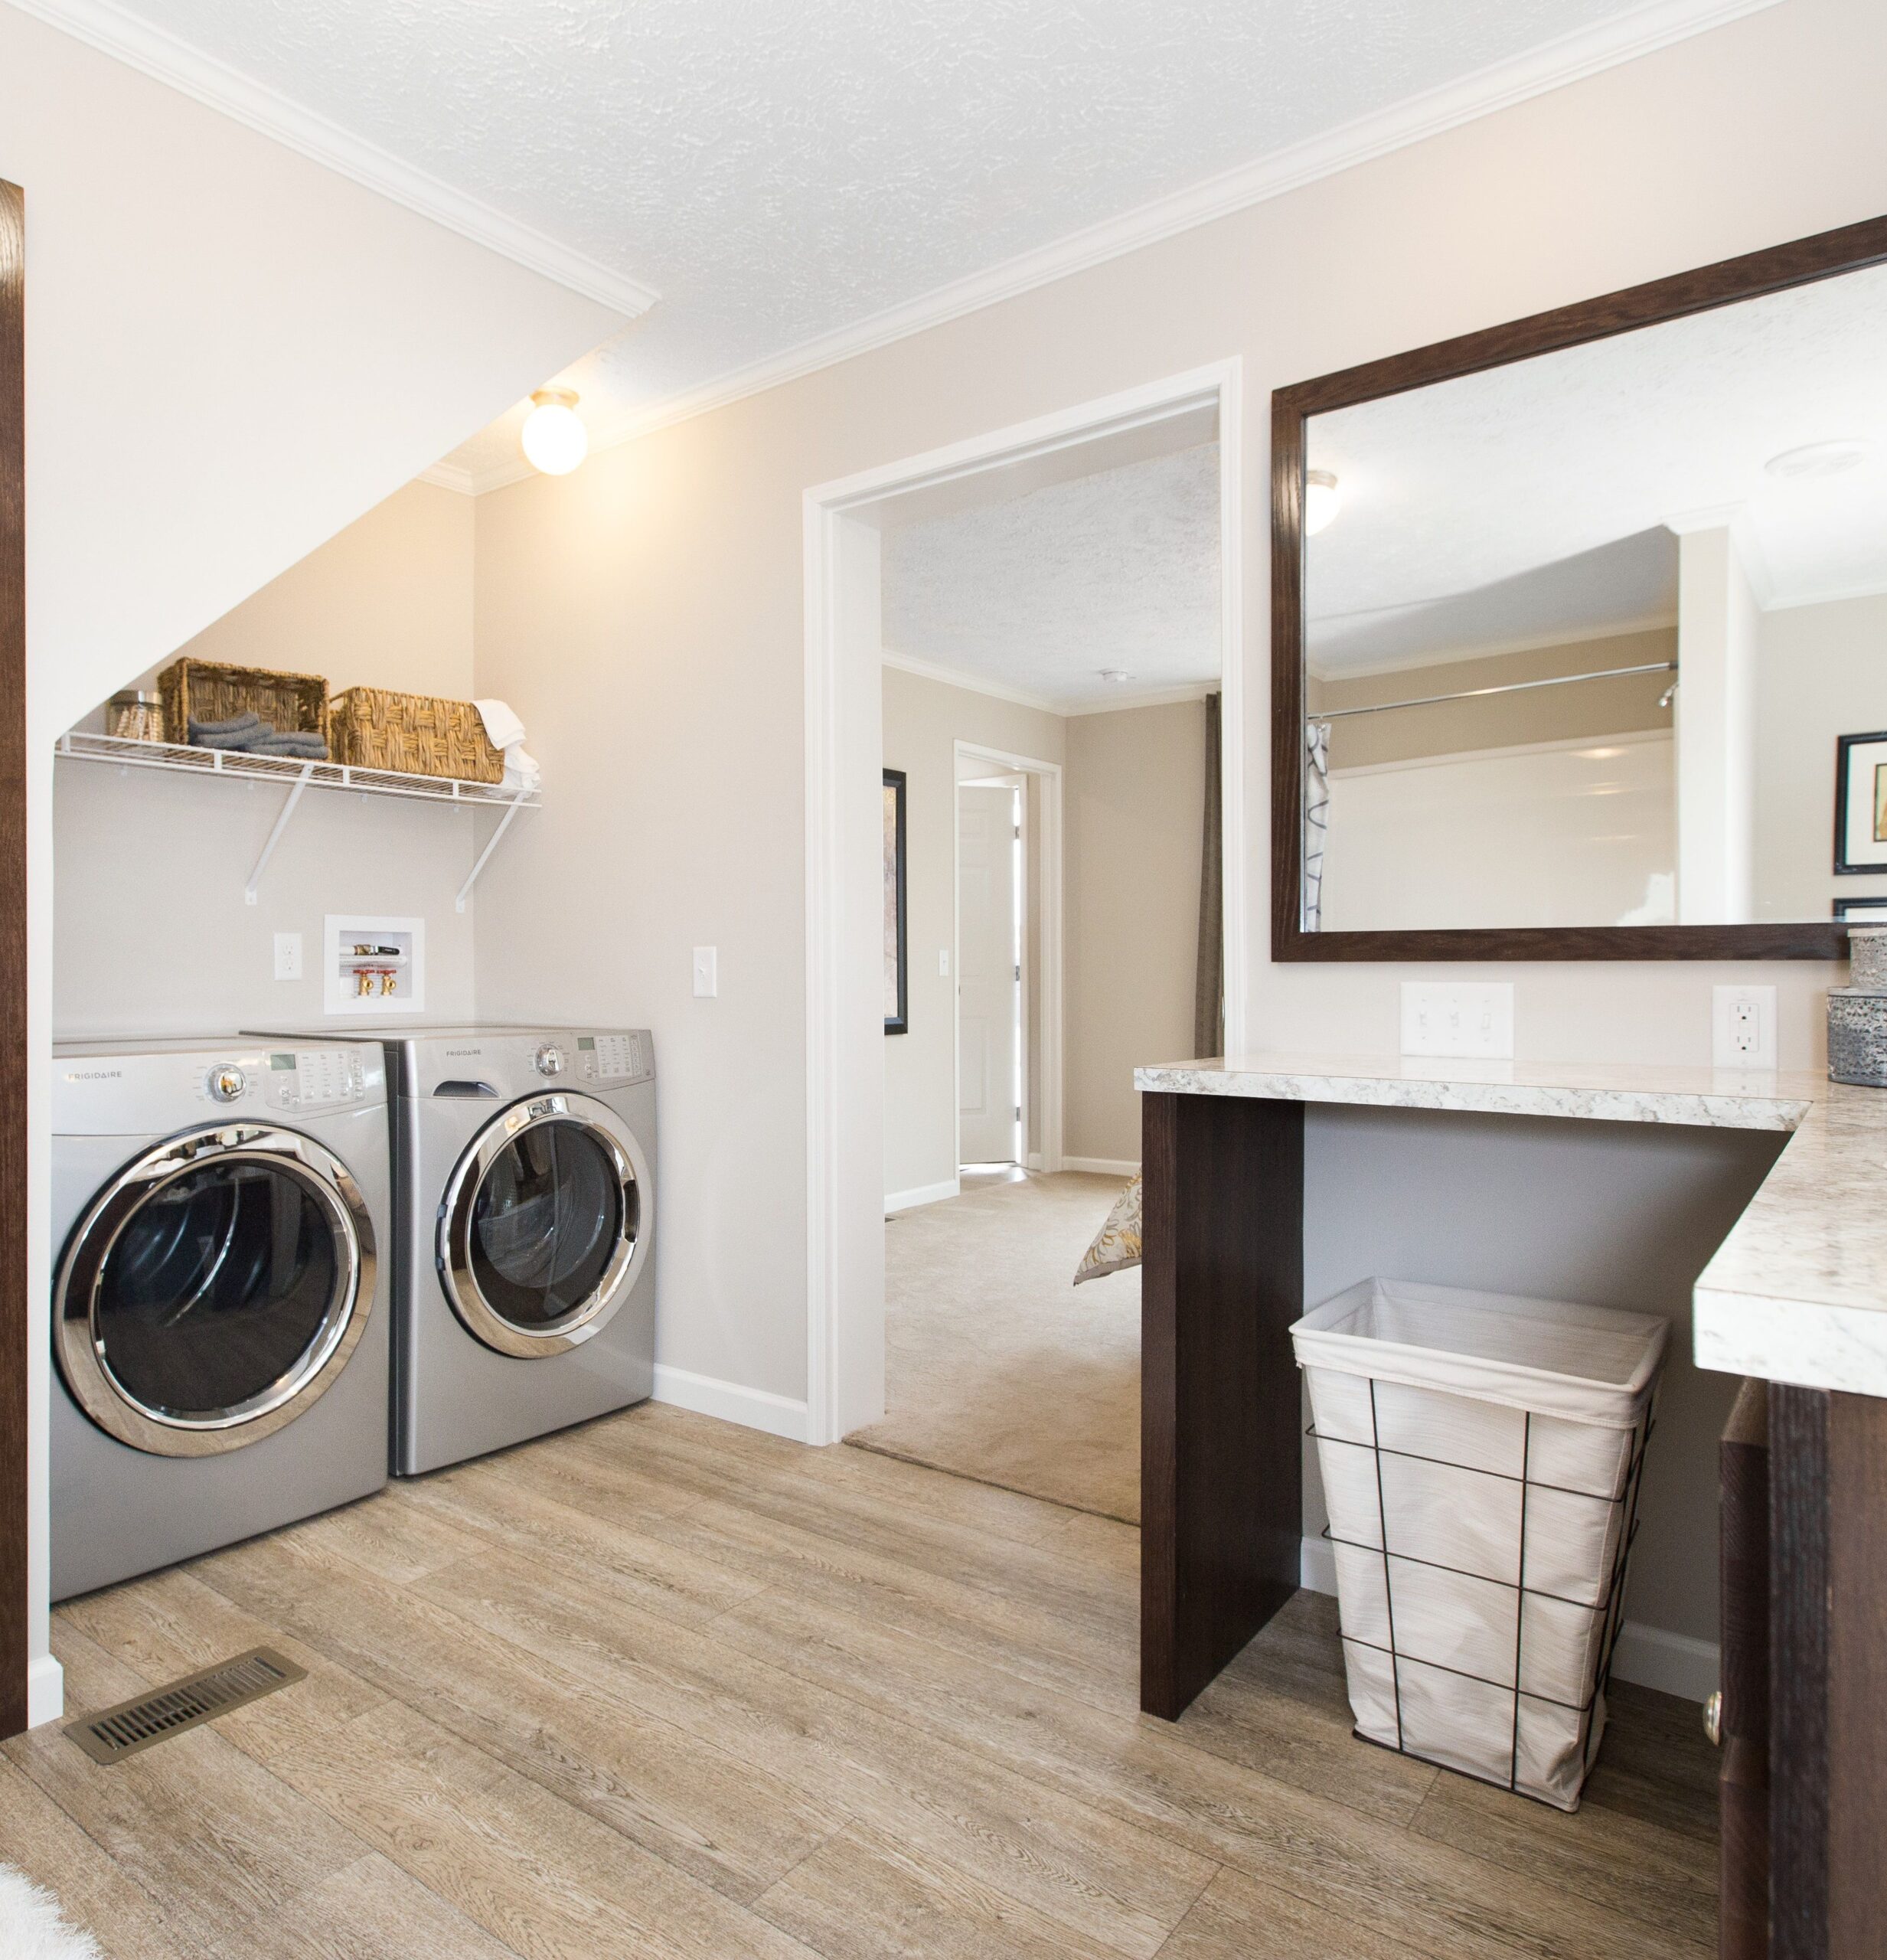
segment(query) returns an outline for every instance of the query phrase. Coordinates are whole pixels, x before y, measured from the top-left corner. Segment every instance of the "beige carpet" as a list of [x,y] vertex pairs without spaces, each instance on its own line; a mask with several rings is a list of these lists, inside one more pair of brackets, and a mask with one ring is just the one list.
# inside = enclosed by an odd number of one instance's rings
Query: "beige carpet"
[[1072,1173],[985,1186],[886,1221],[886,1418],[847,1439],[851,1443],[1053,1501],[1138,1523],[1139,1516],[1140,1276],[1138,1269],[1072,1286],[1072,1271],[1124,1184],[1119,1178]]

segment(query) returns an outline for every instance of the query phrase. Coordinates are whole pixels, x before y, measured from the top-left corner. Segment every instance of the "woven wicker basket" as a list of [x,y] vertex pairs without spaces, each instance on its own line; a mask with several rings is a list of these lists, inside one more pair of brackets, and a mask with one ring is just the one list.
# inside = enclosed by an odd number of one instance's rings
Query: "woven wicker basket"
[[188,743],[189,721],[220,721],[253,711],[273,724],[278,732],[312,732],[331,740],[328,682],[323,677],[211,663],[184,657],[174,662],[158,677],[165,733],[172,742]]
[[335,759],[348,766],[486,783],[497,783],[504,777],[504,756],[487,738],[482,718],[472,703],[356,686],[336,696],[331,706]]

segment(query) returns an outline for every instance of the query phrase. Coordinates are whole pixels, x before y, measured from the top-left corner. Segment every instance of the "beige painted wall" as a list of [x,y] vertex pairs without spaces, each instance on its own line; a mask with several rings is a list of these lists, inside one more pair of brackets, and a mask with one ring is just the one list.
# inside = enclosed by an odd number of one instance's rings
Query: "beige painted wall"
[[472,693],[472,613],[475,499],[418,480],[400,489],[152,666],[143,684],[154,686],[156,675],[177,656],[326,675],[334,693],[357,683],[463,699]]
[[[1275,387],[1877,214],[1887,205],[1878,106],[1887,89],[1887,13],[1873,0],[1791,0],[1239,213],[593,457],[571,478],[524,482],[480,500],[479,684],[511,697],[557,760],[556,794],[488,876],[478,956],[481,1009],[622,1014],[652,1024],[664,1058],[663,1358],[704,1374],[795,1398],[805,1394],[806,1194],[804,494],[806,488],[1234,355],[1243,360],[1243,745],[1249,841],[1248,1023],[1271,1046],[1392,1052],[1402,978],[1457,972],[1513,981],[1520,1057],[1706,1060],[1712,982],[1742,978],[1778,985],[1782,1064],[1809,1067],[1819,1057],[1824,990],[1840,968],[1679,962],[1436,967],[1268,964],[1268,395]],[[722,998],[689,998],[689,947],[722,946]]]
[[1887,897],[1887,874],[1836,876],[1832,872],[1836,738],[1887,728],[1887,594],[1767,612],[1758,622],[1755,837],[1756,915],[1758,919],[1827,918],[1835,897]]
[[[285,793],[275,785],[201,781],[67,760],[57,766],[54,815],[55,877],[54,1033],[60,1039],[103,1033],[217,1033],[250,1026],[318,1024],[324,1014],[319,955],[327,913],[423,916],[426,920],[426,1014],[455,1019],[472,1013],[473,909],[457,914],[452,902],[473,860],[473,813],[324,792],[305,795],[250,907],[243,890]],[[327,674],[337,688],[354,681],[463,697],[472,691],[474,500],[418,482],[395,494],[179,649],[204,659]],[[278,931],[302,935],[305,978],[292,983],[273,978],[273,936]]]
[[883,670],[883,718],[885,766],[907,773],[907,855],[910,1033],[886,1040],[885,1191],[889,1195],[931,1187],[955,1177],[955,981],[938,971],[938,952],[955,945],[955,743],[961,739],[1048,763],[1063,761],[1065,723],[1061,717],[889,667]]
[[[888,1197],[932,1187],[955,1177],[955,981],[939,975],[937,952],[955,943],[954,743],[967,740],[1064,766],[1064,1155],[1138,1163],[1140,1116],[1131,1072],[1139,1063],[1170,1057],[1191,1043],[1204,777],[1205,705],[1197,701],[1063,718],[887,667],[883,674],[884,765],[907,771],[907,874],[909,881],[910,1033],[886,1040],[885,1190]],[[1040,1018],[1033,1018],[1030,1066],[1032,1115],[1040,1113]],[[1031,971],[1040,973],[1038,939]]]
[[1134,1067],[1173,1058],[1192,1047],[1206,768],[1206,704],[1197,701],[1076,717],[1067,722],[1066,1155],[1136,1165],[1141,1158],[1141,1109],[1131,1076]]

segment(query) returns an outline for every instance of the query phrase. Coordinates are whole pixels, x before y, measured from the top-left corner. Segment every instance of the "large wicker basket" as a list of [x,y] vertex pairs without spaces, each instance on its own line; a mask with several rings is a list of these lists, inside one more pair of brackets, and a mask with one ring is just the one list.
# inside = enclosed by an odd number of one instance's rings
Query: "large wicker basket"
[[354,687],[336,696],[331,707],[335,759],[349,766],[485,783],[501,782],[504,767],[502,753],[490,743],[475,706],[468,702],[409,694],[367,687]]
[[173,743],[187,743],[190,720],[220,722],[252,711],[273,724],[278,732],[311,732],[331,740],[328,681],[323,677],[217,664],[182,657],[158,677],[165,733]]

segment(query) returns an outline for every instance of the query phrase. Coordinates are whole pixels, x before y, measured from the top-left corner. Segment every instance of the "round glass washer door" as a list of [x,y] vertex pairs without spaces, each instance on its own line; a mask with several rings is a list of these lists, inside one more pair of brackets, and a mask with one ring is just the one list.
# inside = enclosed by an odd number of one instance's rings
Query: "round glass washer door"
[[152,1454],[194,1457],[232,1450],[262,1439],[304,1413],[333,1383],[359,1343],[372,1307],[377,1252],[363,1194],[343,1163],[317,1142],[292,1131],[236,1124],[191,1132],[151,1150],[126,1166],[96,1197],[70,1236],[55,1285],[54,1347],[62,1377],[82,1410],[112,1436]]
[[647,1258],[649,1191],[646,1160],[632,1132],[611,1108],[587,1096],[563,1093],[527,1099],[503,1112],[475,1141],[456,1166],[440,1206],[437,1266],[446,1295],[466,1329],[489,1348],[513,1357],[537,1358],[567,1351],[600,1333],[625,1299]]

